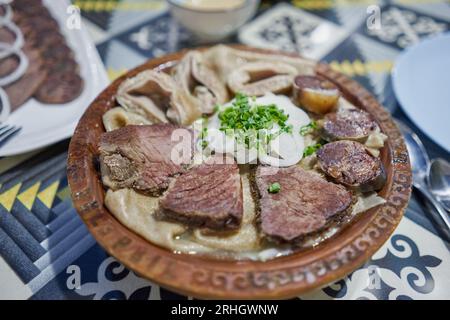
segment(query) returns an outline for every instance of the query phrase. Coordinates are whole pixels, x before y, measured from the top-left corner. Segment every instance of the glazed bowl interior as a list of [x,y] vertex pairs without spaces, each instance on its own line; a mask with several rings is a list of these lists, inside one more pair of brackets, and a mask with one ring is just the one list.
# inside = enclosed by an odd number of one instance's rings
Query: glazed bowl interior
[[[144,70],[157,68],[166,70],[175,64],[185,53],[181,52],[152,60],[128,73],[117,80],[98,96],[81,119],[70,144],[68,166],[69,182],[75,207],[93,235],[103,248],[129,268],[150,280],[179,293],[201,298],[271,299],[292,297],[326,285],[345,276],[366,262],[386,241],[399,223],[409,199],[411,190],[411,173],[407,151],[402,137],[388,112],[378,104],[375,98],[356,82],[320,63],[316,66],[316,73],[334,82],[351,102],[369,112],[376,120],[388,138],[387,142],[381,153],[381,158],[386,168],[387,182],[379,194],[386,199],[386,204],[373,208],[362,214],[332,237],[313,248],[299,251],[290,255],[266,261],[243,261],[221,260],[203,256],[173,253],[149,242],[125,227],[104,207],[105,192],[98,169],[98,141],[104,130],[101,118],[106,111],[116,106],[115,94],[120,83]],[[239,49],[267,52],[240,46]]]
[[202,9],[185,5],[186,0],[168,0],[169,6],[172,14],[182,25],[193,33],[197,37],[197,41],[202,42],[211,42],[221,40],[233,34],[240,27],[248,21],[256,12],[260,2],[259,0],[245,0],[238,6],[227,8]]

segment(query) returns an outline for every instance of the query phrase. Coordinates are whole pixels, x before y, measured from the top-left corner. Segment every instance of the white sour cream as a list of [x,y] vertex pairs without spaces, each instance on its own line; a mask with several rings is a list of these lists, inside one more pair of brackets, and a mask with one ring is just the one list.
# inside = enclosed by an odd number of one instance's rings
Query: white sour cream
[[[253,147],[250,149],[243,144],[236,141],[236,134],[228,134],[220,130],[221,124],[218,115],[220,111],[231,105],[232,101],[222,107],[223,108],[209,119],[207,125],[208,130],[207,135],[204,140],[208,141],[208,147],[217,153],[224,153],[233,155],[239,164],[246,164],[250,163],[255,164],[257,160],[265,164],[278,167],[285,167],[297,164],[302,159],[305,146],[305,142],[304,137],[300,135],[300,128],[309,124],[311,120],[305,112],[294,104],[288,97],[281,95],[275,95],[271,93],[256,99],[252,104],[257,105],[270,105],[274,104],[289,116],[287,124],[292,125],[293,128],[291,133],[283,133],[272,139],[265,148],[261,148]],[[275,124],[272,129],[267,130],[267,134],[279,132],[279,127]]]

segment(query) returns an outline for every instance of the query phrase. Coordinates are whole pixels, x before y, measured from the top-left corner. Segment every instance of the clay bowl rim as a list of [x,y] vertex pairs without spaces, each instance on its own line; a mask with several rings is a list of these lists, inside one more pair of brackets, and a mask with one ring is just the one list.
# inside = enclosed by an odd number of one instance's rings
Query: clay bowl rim
[[[154,68],[163,69],[176,63],[188,50],[184,50],[151,60],[132,70],[116,80],[95,99],[81,118],[70,143],[68,159],[68,179],[74,206],[98,243],[113,257],[138,274],[170,290],[186,295],[209,299],[277,299],[294,297],[324,286],[342,278],[362,265],[387,241],[399,223],[410,198],[412,177],[408,155],[402,135],[387,110],[383,108],[371,94],[355,81],[319,62],[316,67],[316,73],[334,82],[351,101],[373,115],[388,138],[387,145],[383,148],[381,156],[386,167],[387,183],[381,193],[388,203],[368,211],[361,215],[337,234],[314,248],[264,262],[254,261],[224,261],[199,256],[173,253],[149,242],[120,223],[103,205],[105,192],[98,172],[97,153],[98,138],[104,130],[102,120],[103,113],[116,105],[114,95],[120,83],[144,70]],[[297,56],[293,54],[234,45],[240,49],[257,52],[265,52],[289,56]]]

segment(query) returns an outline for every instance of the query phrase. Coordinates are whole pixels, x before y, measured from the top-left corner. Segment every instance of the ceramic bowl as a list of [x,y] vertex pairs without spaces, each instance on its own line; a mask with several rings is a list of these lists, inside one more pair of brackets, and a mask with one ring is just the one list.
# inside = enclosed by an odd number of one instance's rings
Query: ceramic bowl
[[196,36],[200,42],[212,42],[219,41],[232,35],[256,13],[260,0],[245,0],[241,6],[230,9],[208,10],[197,9],[183,5],[183,0],[168,0],[169,6],[172,14],[182,25]]
[[[126,79],[134,76],[141,71],[154,68],[165,69],[169,68],[182,58],[185,52],[180,52],[149,61],[118,79],[100,94],[90,106],[80,120],[70,144],[68,162],[68,177],[74,205],[92,234],[104,249],[127,267],[144,277],[164,287],[179,293],[200,298],[271,299],[293,297],[324,286],[342,278],[362,265],[387,241],[402,217],[410,197],[412,177],[407,150],[402,136],[387,110],[381,106],[371,94],[355,81],[333,70],[327,64],[317,63],[316,73],[334,82],[351,102],[370,113],[376,120],[388,139],[381,153],[381,158],[386,169],[387,182],[379,194],[387,200],[385,204],[369,210],[358,216],[333,237],[321,243],[316,247],[264,262],[258,261],[243,261],[221,260],[194,255],[176,254],[147,241],[121,224],[107,209],[104,205],[105,192],[98,169],[98,144],[101,134],[105,131],[102,122],[102,115],[108,110],[116,106],[115,97],[118,86]],[[240,46],[241,49],[263,52],[259,49],[253,49]]]

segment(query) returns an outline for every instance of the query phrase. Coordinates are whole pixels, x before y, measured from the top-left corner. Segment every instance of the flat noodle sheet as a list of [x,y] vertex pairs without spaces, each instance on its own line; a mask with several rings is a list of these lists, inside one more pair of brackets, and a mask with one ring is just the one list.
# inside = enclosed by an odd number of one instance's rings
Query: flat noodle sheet
[[[268,260],[278,256],[288,254],[293,250],[285,247],[261,247],[255,220],[255,205],[250,192],[250,185],[247,173],[242,177],[244,197],[244,217],[242,226],[235,234],[207,233],[201,230],[196,230],[191,233],[188,228],[180,224],[163,221],[155,219],[154,214],[158,207],[158,198],[142,195],[130,189],[123,189],[116,191],[108,190],[105,199],[105,205],[116,218],[123,224],[152,243],[176,252],[189,253],[210,254],[216,256],[231,256],[237,259],[248,258],[252,260]],[[352,219],[357,215],[386,202],[374,192],[366,195],[358,195],[358,202],[354,205],[351,215]],[[305,247],[312,246],[336,234],[340,228],[332,227],[319,236],[306,242]]]
[[307,75],[314,75],[315,73],[314,68],[318,64],[314,61],[297,57],[293,57],[282,55],[262,53],[236,49],[225,45],[218,45],[207,50],[203,53],[204,61],[210,65],[214,69],[218,72],[219,77],[226,83],[230,74],[240,66],[248,62],[254,62],[261,61],[259,62],[285,63],[297,68],[298,74]]
[[116,218],[123,224],[149,241],[159,246],[167,248],[173,251],[178,251],[187,253],[192,252],[201,253],[211,251],[211,249],[196,243],[177,238],[186,232],[187,228],[179,224],[156,220],[154,216],[155,211],[158,207],[158,198],[146,196],[140,194],[130,189],[121,189],[116,191],[108,190],[105,199],[105,205]]
[[243,194],[243,200],[244,212],[242,224],[238,231],[228,236],[219,234],[207,233],[199,229],[194,231],[194,238],[197,242],[215,249],[230,251],[247,251],[259,249],[259,238],[257,229],[255,225],[255,204],[252,197],[250,187],[250,182],[248,178],[248,174],[241,175]]
[[153,243],[177,252],[192,253],[210,253],[214,251],[218,251],[241,252],[259,249],[259,236],[254,222],[255,218],[255,205],[251,195],[250,187],[250,183],[247,175],[243,175],[242,178],[244,197],[244,214],[242,227],[237,232],[231,233],[221,233],[197,229],[190,234],[187,227],[181,224],[163,221],[155,219],[155,213],[158,208],[158,198],[142,195],[130,189],[123,189],[116,191],[108,190],[105,199],[105,205],[120,222],[146,239]]
[[[171,121],[184,125],[190,125],[204,113],[208,114],[212,113],[215,104],[224,104],[229,98],[227,88],[231,73],[247,63],[259,63],[272,66],[279,64],[292,68],[294,74],[313,75],[316,62],[301,58],[281,55],[260,53],[237,49],[222,45],[217,45],[203,52],[197,51],[190,51],[172,70],[172,76],[156,70],[145,70],[134,77],[126,80],[121,84],[116,95],[117,102],[126,110],[144,117],[151,122],[167,122]],[[270,81],[265,79],[263,83]]]

